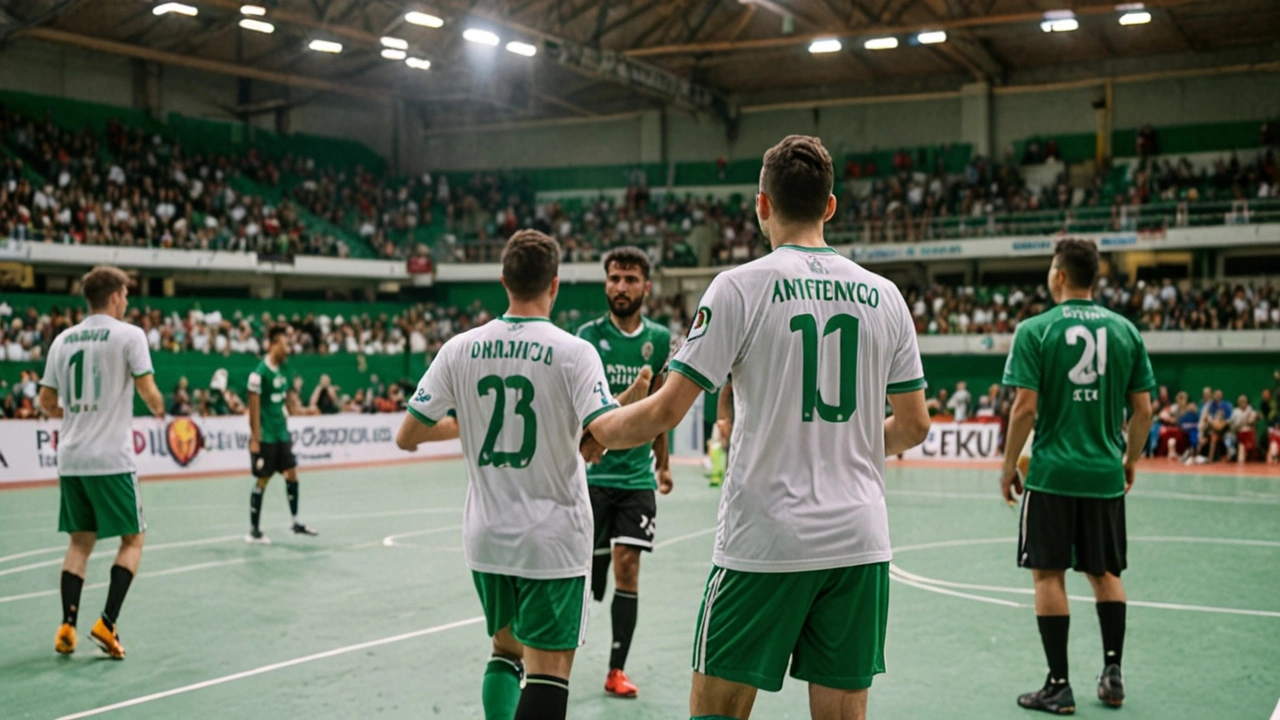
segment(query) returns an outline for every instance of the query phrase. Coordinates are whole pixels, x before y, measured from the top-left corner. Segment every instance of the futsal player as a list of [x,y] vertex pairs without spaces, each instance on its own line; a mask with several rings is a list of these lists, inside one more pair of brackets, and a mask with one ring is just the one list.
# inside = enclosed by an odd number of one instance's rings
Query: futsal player
[[[1012,502],[1015,494],[1023,494],[1017,563],[1032,571],[1037,619],[1049,670],[1043,688],[1017,697],[1020,707],[1071,715],[1076,706],[1068,675],[1069,608],[1064,576],[1068,567],[1086,574],[1093,588],[1103,644],[1103,668],[1097,682],[1097,695],[1104,703],[1119,708],[1126,696],[1121,666],[1126,623],[1126,596],[1120,576],[1127,565],[1125,500],[1152,423],[1150,393],[1156,383],[1141,335],[1129,320],[1092,302],[1092,290],[1099,274],[1099,251],[1091,241],[1065,238],[1057,243],[1047,282],[1057,306],[1018,325],[1002,382],[1017,389],[1009,423],[1001,485],[1005,500]],[[1016,464],[1033,426],[1035,438],[1025,482],[1021,479]]]
[[[768,256],[718,274],[702,298],[687,339],[670,364],[671,374],[656,395],[603,417],[591,431],[606,448],[636,447],[678,424],[702,391],[715,391],[732,372],[735,409],[731,456],[722,494],[713,562],[695,632],[691,715],[699,720],[749,717],[758,690],[779,691],[787,674],[809,683],[810,713],[818,720],[864,719],[872,677],[884,671],[883,648],[887,621],[890,547],[883,475],[884,459],[922,442],[929,428],[921,362],[910,312],[896,285],[838,254],[824,242],[823,225],[835,212],[832,159],[817,137],[789,136],[766,153],[756,202],[758,219],[774,251]],[[886,396],[895,413],[884,418]]]
[[63,621],[55,636],[55,651],[66,655],[75,651],[77,644],[76,626],[87,562],[98,538],[122,538],[111,571],[106,605],[89,635],[113,660],[126,657],[117,626],[122,605],[139,565],[146,531],[132,442],[133,397],[135,390],[156,417],[164,418],[164,399],[156,385],[146,336],[140,328],[122,321],[128,304],[128,276],[116,267],[99,266],[82,278],[82,291],[91,312],[85,320],[59,334],[50,347],[38,399],[46,414],[62,420],[56,449],[61,491],[59,531],[71,534],[61,576]]
[[[641,553],[653,551],[657,508],[655,490],[667,495],[673,487],[667,433],[661,433],[650,442],[635,448],[605,454],[600,461],[587,466],[587,479],[595,526],[595,539],[591,581],[592,595],[597,602],[604,600],[611,562],[615,583],[611,609],[613,639],[605,688],[609,695],[633,699],[639,692],[624,670],[637,622]],[[605,368],[611,392],[619,396],[635,382],[644,368],[659,369],[666,365],[670,349],[670,330],[643,316],[640,312],[651,290],[649,259],[641,249],[627,246],[613,250],[604,256],[605,288],[610,312],[580,327],[576,333],[597,351]]]
[[285,405],[290,381],[283,369],[290,347],[289,331],[286,326],[278,325],[268,329],[268,343],[266,353],[248,379],[248,412],[251,434],[249,447],[252,473],[257,480],[251,492],[250,505],[251,528],[244,540],[251,544],[269,545],[271,541],[260,529],[261,511],[264,491],[275,473],[283,474],[292,518],[291,530],[295,534],[313,536],[318,535],[317,531],[299,521],[299,482],[297,472],[297,462],[292,450],[292,439],[287,423]]
[[493,651],[483,681],[482,698],[486,720],[559,720],[565,718],[569,689],[568,682],[575,651],[584,642],[593,542],[592,512],[583,458],[579,454],[580,435],[617,407],[599,357],[589,343],[555,327],[548,319],[559,288],[559,245],[550,236],[526,229],[510,237],[502,256],[502,280],[509,297],[509,310],[499,318],[448,340],[428,369],[411,401],[396,441],[400,447],[411,451],[423,442],[460,437],[469,475],[463,527],[463,551],[483,608]]

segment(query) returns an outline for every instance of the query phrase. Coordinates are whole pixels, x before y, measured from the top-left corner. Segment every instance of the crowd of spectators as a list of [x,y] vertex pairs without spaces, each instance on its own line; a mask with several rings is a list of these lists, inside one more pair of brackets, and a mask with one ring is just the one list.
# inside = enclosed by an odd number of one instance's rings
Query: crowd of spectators
[[293,202],[273,204],[256,195],[240,195],[231,184],[237,175],[271,186],[279,182],[279,170],[253,150],[238,156],[188,155],[180,143],[170,143],[161,136],[111,123],[102,139],[89,129],[71,133],[48,118],[36,120],[13,113],[0,105],[0,137],[12,153],[0,165],[0,232],[6,237],[81,244],[253,252],[273,256],[312,255],[347,256],[350,250],[342,240],[329,234],[308,232]]
[[[1094,296],[1099,303],[1129,318],[1142,330],[1215,330],[1280,329],[1280,286],[1271,284],[1214,282],[1196,283],[1166,279],[1160,283],[1137,282],[1125,284],[1102,279]],[[908,288],[904,294],[920,334],[1011,333],[1018,323],[1043,311],[1053,304],[1045,286],[976,287],[932,285]]]

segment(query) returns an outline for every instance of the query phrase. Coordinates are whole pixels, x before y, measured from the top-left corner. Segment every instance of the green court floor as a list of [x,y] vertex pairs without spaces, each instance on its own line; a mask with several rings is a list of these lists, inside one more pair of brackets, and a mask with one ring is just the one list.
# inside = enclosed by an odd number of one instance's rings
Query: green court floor
[[[57,491],[51,487],[0,493],[0,718],[226,718],[480,718],[479,687],[488,648],[471,580],[461,558],[459,531],[465,482],[460,461],[303,474],[303,519],[322,531],[317,539],[289,536],[283,483],[269,487],[263,526],[276,542],[268,548],[244,545],[249,478],[153,482],[142,486],[150,529],[142,568],[124,608],[120,628],[129,659],[109,662],[83,637],[104,600],[113,542],[91,563],[81,619],[82,647],[72,658],[56,657],[51,645],[61,610],[56,588],[64,539],[55,532]],[[1071,658],[1080,716],[1159,720],[1268,718],[1280,699],[1280,484],[1275,478],[1143,474],[1129,502],[1130,570],[1125,576],[1131,600],[1125,662],[1130,701],[1117,713],[1093,700],[1093,681],[1102,659],[1096,619],[1090,602],[1074,601]],[[889,470],[891,524],[896,550],[886,674],[877,679],[870,700],[871,717],[985,720],[1029,717],[1014,705],[1014,695],[1039,685],[1045,672],[1025,572],[1013,566],[1017,513],[997,497],[994,471],[896,467]],[[642,690],[638,701],[611,700],[601,692],[610,643],[608,605],[594,605],[588,644],[578,654],[571,685],[570,718],[686,718],[691,635],[710,556],[718,495],[691,468],[679,468],[675,493],[660,500],[657,551],[643,560],[639,625],[628,670]],[[790,681],[781,693],[760,695],[754,718],[807,718],[805,688]],[[1087,582],[1072,577],[1072,595],[1088,595]]]

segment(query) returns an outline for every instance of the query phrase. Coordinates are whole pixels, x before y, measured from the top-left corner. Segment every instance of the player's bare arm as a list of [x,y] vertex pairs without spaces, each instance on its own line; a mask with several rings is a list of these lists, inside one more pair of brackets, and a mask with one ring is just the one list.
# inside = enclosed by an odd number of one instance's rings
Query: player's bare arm
[[57,391],[47,386],[41,386],[38,397],[38,401],[41,409],[48,418],[59,418],[63,417],[63,411],[58,402]]
[[[1034,426],[1039,396],[1038,391],[1025,388],[1018,388],[1010,415],[1008,432],[1006,441],[1001,483],[1001,491],[1006,501],[1011,503],[1015,501],[1015,496],[1021,495],[1023,491],[1022,480],[1019,476],[1017,462],[1030,433]],[[1151,408],[1148,402],[1148,415]]]
[[1150,394],[1145,391],[1130,394],[1129,398],[1132,410],[1127,429],[1127,443],[1124,461],[1125,483],[1125,493],[1129,492],[1133,485],[1136,465],[1141,456],[1143,448],[1149,436],[1153,420]]
[[717,414],[716,425],[719,429],[723,440],[727,443],[731,437],[733,420],[733,394],[732,381],[728,381],[722,388],[717,399]]
[[641,401],[602,416],[592,423],[588,430],[605,447],[611,449],[626,449],[652,442],[655,437],[674,428],[687,413],[703,389],[679,373],[673,373],[657,393]]
[[897,455],[923,442],[928,433],[931,423],[926,405],[924,389],[903,393],[888,394],[888,399],[894,413],[884,421],[885,456]]
[[251,434],[249,444],[249,452],[255,454],[260,453],[261,425],[260,420],[261,394],[251,390],[248,394],[248,414]]
[[436,442],[459,438],[459,429],[456,419],[452,417],[447,417],[437,423],[429,425],[424,423],[412,414],[406,414],[396,438],[397,445],[400,449],[411,452],[415,451],[420,444],[427,442]]
[[[662,432],[655,437],[652,445],[655,460],[656,480],[658,484],[658,489],[661,494],[669,494],[674,486],[674,482],[670,467],[669,436],[668,432]],[[652,391],[660,390],[664,382],[665,375],[656,375],[653,380]]]
[[163,418],[165,414],[165,405],[163,395],[159,389],[152,374],[146,374],[135,379],[135,389],[153,415],[158,418]]
[[[648,365],[640,369],[635,381],[623,392],[614,397],[620,405],[627,405],[632,404],[647,397],[651,390],[651,385],[653,381],[653,371]],[[580,451],[586,462],[593,464],[598,463],[603,457],[607,448],[597,441],[588,430],[583,436],[580,443]],[[655,454],[657,449],[655,444]]]

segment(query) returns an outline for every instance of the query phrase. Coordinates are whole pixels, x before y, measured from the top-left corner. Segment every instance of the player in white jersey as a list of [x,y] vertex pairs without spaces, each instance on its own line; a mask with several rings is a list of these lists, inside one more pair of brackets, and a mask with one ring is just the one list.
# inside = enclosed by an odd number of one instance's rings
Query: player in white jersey
[[[848,720],[865,717],[867,692],[874,675],[884,671],[883,647],[887,617],[890,549],[883,475],[884,459],[922,442],[930,425],[924,399],[925,383],[912,320],[899,290],[889,281],[837,254],[822,238],[823,223],[835,213],[832,160],[818,138],[791,135],[765,154],[757,203],[759,221],[774,250],[769,256],[717,275],[702,299],[686,342],[671,362],[669,380],[654,396],[602,418],[590,432],[608,448],[629,448],[677,425],[701,391],[714,391],[733,373],[734,413],[730,458],[724,484],[713,563],[696,629],[691,713],[696,718],[748,718],[758,689],[779,691],[786,673],[810,683],[810,707],[813,718]],[[895,415],[883,417],[886,395]]]
[[[597,353],[589,343],[555,327],[548,319],[558,288],[559,246],[553,238],[529,229],[512,235],[503,253],[503,282],[511,302],[506,315],[448,340],[430,366],[411,401],[396,442],[410,451],[421,442],[461,437],[469,479],[463,523],[464,553],[483,607],[494,653],[486,669],[482,692],[486,718],[564,719],[568,696],[568,680],[575,650],[583,643],[593,548],[593,519],[579,442],[583,430],[617,407]],[[520,687],[522,660],[529,672],[523,692]]]
[[128,276],[115,267],[96,267],[82,278],[82,289],[91,313],[85,320],[60,334],[50,346],[38,400],[48,416],[63,419],[56,446],[61,492],[59,531],[71,534],[61,577],[63,620],[54,640],[57,653],[74,653],[77,641],[75,629],[88,558],[98,538],[121,537],[121,545],[111,570],[108,596],[104,611],[91,630],[91,638],[115,660],[125,656],[116,627],[121,605],[140,563],[145,527],[132,444],[133,396],[135,389],[155,416],[164,417],[164,399],[156,385],[147,341],[142,329],[122,321],[128,302]]

